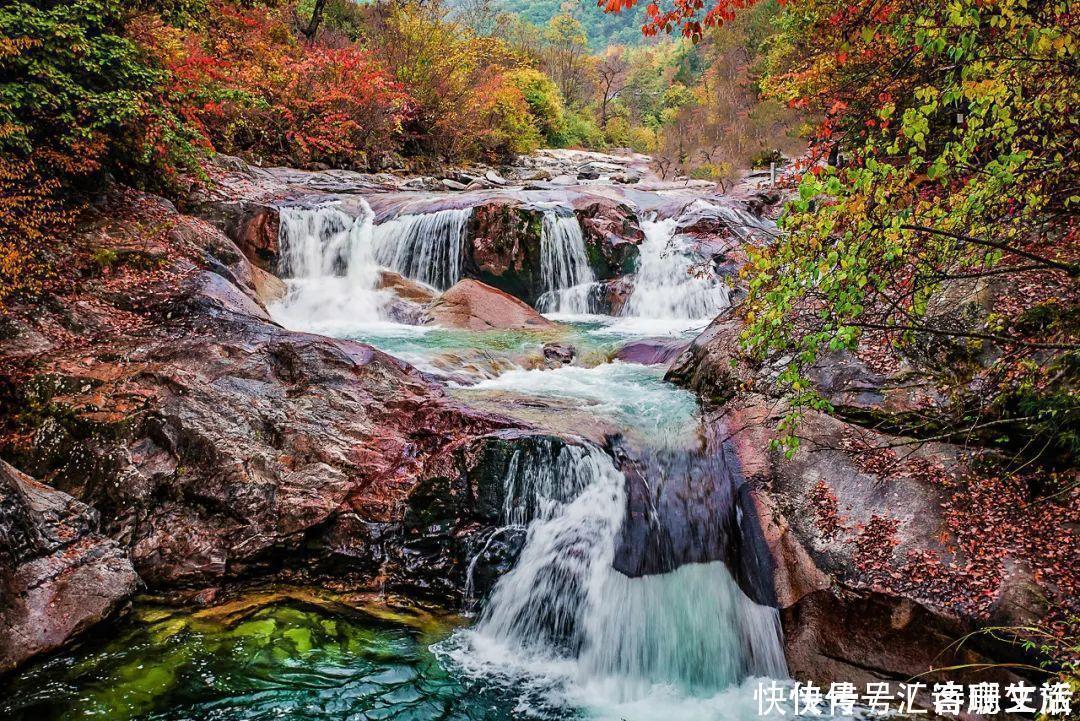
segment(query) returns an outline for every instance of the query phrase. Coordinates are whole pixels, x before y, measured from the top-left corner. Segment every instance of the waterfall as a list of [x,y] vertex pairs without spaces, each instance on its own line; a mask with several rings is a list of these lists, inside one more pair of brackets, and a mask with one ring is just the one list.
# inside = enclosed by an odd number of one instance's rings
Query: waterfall
[[700,320],[710,319],[730,304],[728,288],[712,275],[711,269],[696,266],[693,256],[681,246],[675,232],[677,220],[671,218],[664,220],[642,220],[640,224],[645,237],[641,245],[637,272],[633,291],[621,315],[643,318]]
[[591,704],[633,702],[662,691],[706,699],[752,676],[786,677],[777,610],[753,603],[739,588],[723,562],[688,564],[668,573],[631,579],[613,568],[619,534],[626,512],[625,478],[605,453],[592,446],[568,446],[558,463],[532,469],[514,464],[507,476],[507,499],[505,522],[521,522],[530,510],[519,503],[522,491],[536,494],[526,539],[516,566],[497,581],[475,630],[460,633],[466,643],[449,653],[466,671],[486,677],[502,676],[512,687],[536,685],[528,678],[539,676],[566,687],[557,693],[585,698]]
[[461,209],[448,209],[430,213],[398,216],[375,227],[374,239],[375,259],[381,264],[393,269],[408,278],[445,290],[459,281],[462,275],[469,221],[472,214],[471,208]]
[[589,313],[589,297],[595,285],[595,277],[589,264],[582,230],[575,215],[562,216],[554,210],[548,210],[543,213],[541,240],[541,276],[544,292],[536,304],[541,312],[580,314]]
[[287,297],[275,308],[275,315],[288,327],[318,328],[341,319],[362,323],[379,321],[383,296],[377,289],[378,271],[372,248],[374,215],[369,205],[360,199],[361,215],[355,218],[346,214],[331,203],[311,208],[285,206],[279,209],[279,270],[289,286]]

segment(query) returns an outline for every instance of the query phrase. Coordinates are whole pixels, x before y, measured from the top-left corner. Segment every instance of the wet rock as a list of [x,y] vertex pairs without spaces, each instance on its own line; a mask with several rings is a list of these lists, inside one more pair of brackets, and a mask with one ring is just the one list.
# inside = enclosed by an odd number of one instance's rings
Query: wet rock
[[[922,708],[931,708],[933,704],[927,689],[947,681],[963,684],[995,682],[1003,687],[1024,680],[1008,668],[1009,661],[1025,666],[1031,661],[998,645],[988,647],[978,639],[959,645],[955,642],[973,629],[969,624],[934,612],[910,600],[868,592],[836,592],[821,590],[808,595],[781,612],[785,651],[790,672],[794,677],[826,686],[834,682],[851,682],[861,689],[868,683],[890,680],[894,689],[914,678],[927,685],[917,698]],[[969,719],[1000,718],[967,713]]]
[[616,278],[634,272],[639,252],[638,247],[644,239],[634,209],[628,204],[604,198],[587,198],[575,204],[574,209],[582,229],[591,266],[596,277],[601,280]]
[[[1001,575],[972,571],[980,562],[967,556],[944,515],[957,488],[979,463],[970,448],[934,440],[919,441],[899,434],[907,419],[933,420],[926,412],[943,402],[926,376],[909,367],[893,373],[877,373],[852,352],[826,353],[808,373],[816,388],[832,405],[836,416],[805,410],[798,427],[799,447],[790,457],[771,445],[782,433],[778,425],[787,408],[773,384],[785,358],[755,367],[738,351],[742,322],[736,309],[720,315],[671,366],[667,378],[697,391],[708,409],[707,426],[713,436],[729,439],[752,501],[748,510],[757,517],[774,563],[773,584],[782,614],[789,665],[794,676],[819,682],[905,679],[942,665],[1024,662],[1016,647],[983,637],[938,656],[953,640],[987,625],[1019,627],[1036,623],[1047,614],[1053,590],[1039,586],[1017,548],[1000,557]],[[952,680],[983,681],[984,677],[959,669]]]
[[620,316],[623,310],[633,293],[634,285],[632,277],[621,277],[598,282],[590,292],[589,303],[590,312],[615,316]]
[[733,308],[724,311],[674,360],[665,379],[697,392],[699,396],[711,403],[720,404],[731,398],[738,391],[753,384],[755,380],[754,371],[739,351],[739,337],[743,328],[742,320],[736,315],[737,311]]
[[569,364],[573,361],[576,355],[576,348],[572,345],[561,343],[546,343],[543,347],[543,356],[550,366],[554,367]]
[[[483,597],[502,573],[512,568],[524,542],[524,525],[508,528],[507,512],[512,512],[520,524],[537,514],[529,469],[541,466],[555,467],[566,446],[581,444],[578,440],[530,431],[505,430],[476,439],[462,449],[465,471],[431,476],[416,486],[408,495],[404,521],[404,541],[393,548],[390,575],[390,587],[429,597],[460,597],[462,589],[469,588],[474,599]],[[575,490],[567,486],[566,495],[555,500],[570,501]]]
[[[784,408],[766,397],[742,393],[710,418],[719,436],[728,436],[752,490],[753,505],[775,564],[773,579],[784,627],[789,664],[794,676],[821,682],[889,678],[901,680],[945,664],[1019,661],[1016,647],[1003,644],[949,650],[948,659],[937,656],[955,639],[990,622],[981,610],[964,600],[973,579],[966,577],[964,553],[946,547],[947,528],[940,509],[948,502],[948,489],[897,466],[874,467],[875,449],[894,444],[898,440],[811,410],[799,426],[800,446],[791,459],[769,447]],[[1030,572],[1012,562],[1013,576],[997,588],[992,623],[1019,627],[1033,622],[1047,612],[1046,599],[1029,594],[1015,601],[1008,590],[1030,583]],[[964,474],[965,450],[943,443],[924,443],[906,450],[904,464],[933,464],[947,476]],[[955,573],[955,579],[942,584],[910,582],[904,559],[940,559],[941,566],[927,571],[940,581]],[[982,676],[960,670],[952,674],[968,681],[985,680]],[[874,529],[887,529],[880,539]]]
[[689,563],[725,562],[742,590],[758,604],[775,605],[773,578],[774,565],[753,509],[752,500],[733,451],[722,442],[712,448],[648,450],[632,448],[616,440],[614,454],[627,478],[627,515],[620,530],[613,566],[626,576],[635,577],[667,573]]
[[398,298],[418,304],[425,304],[430,302],[438,295],[436,290],[419,282],[407,278],[396,272],[383,269],[379,271],[379,276],[377,282],[377,288],[393,292]]
[[64,493],[37,482],[0,460],[0,673],[9,671],[34,656],[56,650],[73,637],[109,616],[136,591],[138,578],[126,553],[117,543],[97,533],[98,517],[94,510]]
[[261,269],[256,266],[252,266],[253,280],[255,293],[258,299],[264,306],[283,299],[287,292],[287,288],[284,282],[276,276]]
[[473,279],[467,279],[459,282],[436,298],[426,309],[427,322],[445,327],[475,330],[511,329],[526,330],[546,330],[556,328],[555,324],[521,301],[504,292]]
[[249,261],[261,270],[273,273],[277,270],[279,254],[279,217],[275,206],[269,203],[242,200],[238,201],[206,203],[197,207],[198,215],[210,222],[234,241]]
[[615,354],[615,358],[620,361],[645,365],[660,365],[667,364],[684,352],[689,344],[684,341],[668,338],[659,338],[631,342],[621,347]]

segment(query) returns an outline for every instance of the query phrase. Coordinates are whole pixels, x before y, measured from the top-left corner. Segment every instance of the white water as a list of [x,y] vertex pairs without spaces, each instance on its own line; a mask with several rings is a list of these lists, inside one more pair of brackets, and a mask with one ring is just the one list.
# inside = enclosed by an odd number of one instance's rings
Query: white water
[[373,212],[366,202],[360,199],[362,214],[354,219],[331,204],[311,208],[282,207],[279,212],[279,246],[281,250],[281,273],[287,279],[288,291],[286,297],[273,308],[275,318],[284,325],[333,334],[343,322],[349,327],[381,322],[380,310],[387,296],[377,289],[379,269],[373,257]]
[[374,233],[374,257],[379,263],[396,271],[408,278],[445,290],[461,280],[469,220],[472,214],[472,208],[443,210],[431,213],[399,216],[376,226]]
[[[520,499],[522,491],[536,494],[532,503],[508,502],[504,510],[504,522],[519,523],[531,516],[525,544],[515,568],[499,580],[475,629],[459,632],[441,650],[466,673],[481,679],[495,680],[519,692],[519,710],[528,713],[570,704],[608,718],[720,718],[719,709],[729,709],[733,698],[724,692],[753,676],[786,677],[777,610],[755,604],[740,589],[723,563],[691,564],[666,574],[632,579],[611,568],[625,511],[625,479],[608,456],[595,447],[566,447],[558,463],[523,469],[514,464],[533,460],[516,455],[507,479],[507,498]],[[744,697],[736,702],[749,707]]]
[[576,215],[562,216],[551,210],[543,213],[540,254],[541,258],[541,276],[544,292],[536,305],[542,312],[580,314],[589,313],[589,297],[594,287],[595,277],[589,263],[582,231]]
[[677,219],[671,218],[663,220],[642,220],[640,224],[646,237],[640,246],[640,254],[633,292],[621,315],[638,318],[676,320],[690,320],[711,319],[730,304],[728,288],[707,269],[701,267],[680,243],[675,234]]

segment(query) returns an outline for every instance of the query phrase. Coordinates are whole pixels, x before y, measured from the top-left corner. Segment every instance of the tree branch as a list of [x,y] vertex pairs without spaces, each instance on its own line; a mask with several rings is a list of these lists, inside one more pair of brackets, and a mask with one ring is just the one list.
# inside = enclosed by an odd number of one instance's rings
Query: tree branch
[[977,238],[970,236],[920,225],[905,224],[898,227],[904,230],[934,234],[973,244],[989,247],[1013,254],[1042,264],[1048,267],[1063,271],[1072,278],[1080,277],[1080,265],[1053,260],[992,240]]

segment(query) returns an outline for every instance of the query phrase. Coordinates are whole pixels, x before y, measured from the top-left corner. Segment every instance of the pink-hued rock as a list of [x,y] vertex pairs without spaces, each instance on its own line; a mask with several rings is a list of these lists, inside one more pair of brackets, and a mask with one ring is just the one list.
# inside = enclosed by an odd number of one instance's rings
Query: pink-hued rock
[[629,343],[621,347],[616,353],[615,358],[625,362],[647,365],[662,365],[670,362],[684,351],[688,345],[685,341],[667,338],[668,339],[647,339]]
[[532,308],[509,294],[472,279],[467,279],[459,282],[436,298],[426,309],[427,322],[445,327],[482,331],[499,329],[528,330],[550,330],[556,328],[556,324],[545,318]]
[[110,615],[136,591],[138,578],[126,553],[117,543],[97,533],[98,518],[94,510],[64,493],[35,481],[0,460],[0,633],[0,673],[10,670],[30,658],[57,649],[70,639]]

